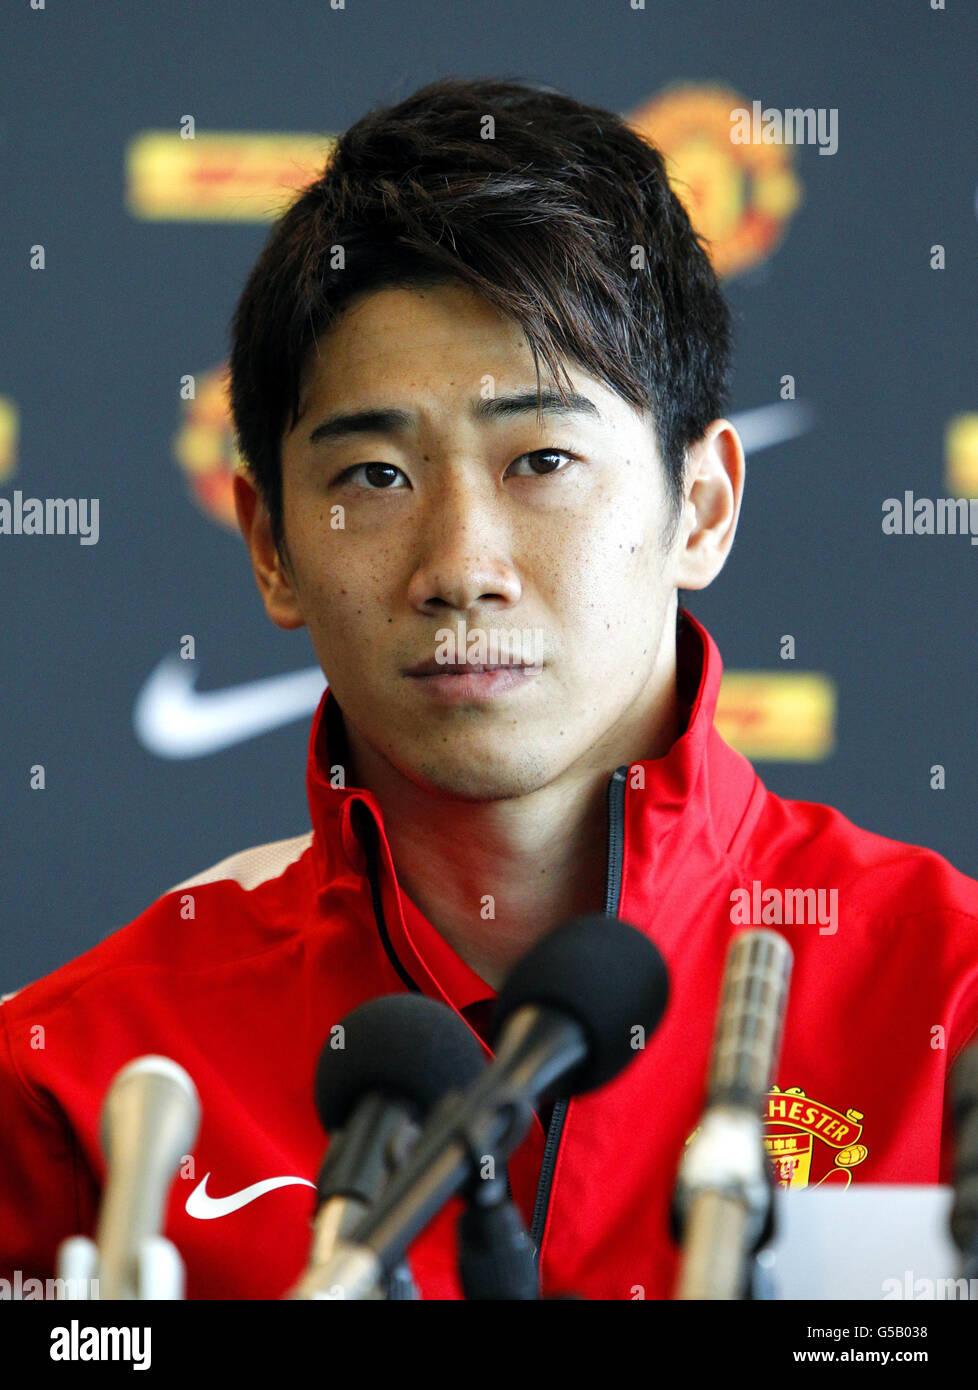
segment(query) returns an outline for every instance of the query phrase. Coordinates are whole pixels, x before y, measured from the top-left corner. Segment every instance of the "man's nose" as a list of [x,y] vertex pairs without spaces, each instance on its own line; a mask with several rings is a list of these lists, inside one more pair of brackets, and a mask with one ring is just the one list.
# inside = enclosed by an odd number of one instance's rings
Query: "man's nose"
[[501,607],[517,602],[521,594],[521,582],[513,559],[510,528],[494,491],[484,478],[480,483],[455,483],[426,507],[419,537],[419,558],[409,585],[409,601],[418,609],[430,613],[447,607],[464,613],[480,602],[496,601]]

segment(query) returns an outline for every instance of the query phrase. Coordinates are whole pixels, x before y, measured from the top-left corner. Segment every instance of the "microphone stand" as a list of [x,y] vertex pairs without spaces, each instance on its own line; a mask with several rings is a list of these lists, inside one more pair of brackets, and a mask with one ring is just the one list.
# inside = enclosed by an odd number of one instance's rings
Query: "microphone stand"
[[534,1248],[510,1193],[505,1175],[484,1179],[476,1177],[466,1190],[467,1205],[459,1220],[459,1272],[466,1300],[496,1300],[527,1301],[539,1299],[539,1287]]

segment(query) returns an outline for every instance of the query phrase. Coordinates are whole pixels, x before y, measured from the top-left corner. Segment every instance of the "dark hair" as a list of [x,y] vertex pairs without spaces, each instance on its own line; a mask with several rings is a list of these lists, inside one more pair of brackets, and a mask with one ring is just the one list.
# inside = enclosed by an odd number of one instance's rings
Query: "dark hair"
[[340,136],[320,178],[305,188],[276,224],[243,290],[231,324],[230,400],[239,449],[269,509],[274,539],[282,550],[281,440],[298,419],[302,373],[311,347],[354,296],[373,289],[461,281],[521,326],[532,352],[539,390],[542,358],[562,396],[566,357],[653,420],[675,516],[680,514],[686,449],[725,408],[731,356],[731,317],[709,259],[668,182],[661,153],[619,117],[550,89],[515,81],[441,79],[394,106],[371,111]]

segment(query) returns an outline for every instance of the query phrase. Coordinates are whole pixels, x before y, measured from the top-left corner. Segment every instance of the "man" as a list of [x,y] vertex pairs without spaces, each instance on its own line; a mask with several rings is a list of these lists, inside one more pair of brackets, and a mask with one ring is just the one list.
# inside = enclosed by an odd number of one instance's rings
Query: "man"
[[[301,1272],[323,1139],[311,1103],[313,1067],[330,1027],[365,998],[412,989],[448,1003],[484,1040],[490,1003],[513,963],[563,920],[586,911],[620,915],[656,940],[671,973],[671,1003],[662,1026],[622,1076],[602,1090],[544,1112],[510,1162],[511,1187],[537,1248],[543,1291],[603,1298],[669,1297],[677,1266],[667,1218],[679,1157],[699,1117],[726,945],[745,924],[776,923],[794,948],[795,968],[780,1068],[764,1114],[770,1159],[782,1184],[934,1182],[948,1175],[947,1068],[978,1024],[978,887],[934,853],[858,830],[834,809],[776,798],[712,727],[722,665],[714,642],[677,600],[714,580],[733,545],[744,485],[743,447],[723,413],[730,358],[729,316],[708,260],[666,179],[660,155],[609,113],[514,83],[441,81],[356,123],[340,141],[326,170],[278,223],[246,286],[233,323],[231,402],[245,468],[235,480],[237,512],[268,616],[283,629],[306,625],[330,687],[313,721],[307,777],[312,834],[239,854],[175,888],[95,949],[16,995],[0,1009],[0,1264],[43,1276],[62,1237],[92,1228],[104,1172],[97,1134],[98,1107],[115,1071],[138,1053],[163,1052],[189,1069],[203,1098],[202,1134],[176,1182],[166,1228],[187,1261],[189,1297],[279,1297]],[[411,1248],[412,1270],[423,1297],[459,1296],[450,1211]]]

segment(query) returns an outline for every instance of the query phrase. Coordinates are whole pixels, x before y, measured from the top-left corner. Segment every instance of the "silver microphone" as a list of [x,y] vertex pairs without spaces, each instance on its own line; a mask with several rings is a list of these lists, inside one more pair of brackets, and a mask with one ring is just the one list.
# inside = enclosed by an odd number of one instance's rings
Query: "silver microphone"
[[680,1166],[676,1194],[677,1210],[684,1232],[682,1265],[676,1296],[680,1300],[733,1299],[742,1296],[747,1259],[764,1233],[770,1210],[772,1184],[763,1145],[762,1104],[772,1081],[780,1047],[793,955],[787,940],[773,931],[752,928],[735,936],[728,951],[710,1073],[707,1103],[701,1124],[688,1144]]
[[103,1299],[134,1299],[146,1296],[147,1262],[154,1262],[170,1186],[177,1168],[196,1140],[200,1118],[200,1103],[195,1086],[185,1070],[166,1056],[147,1055],[130,1062],[117,1073],[106,1094],[101,1115],[101,1137],[108,1173],[95,1236],[99,1297]]

